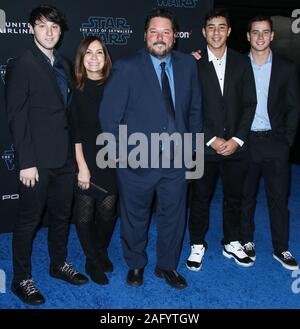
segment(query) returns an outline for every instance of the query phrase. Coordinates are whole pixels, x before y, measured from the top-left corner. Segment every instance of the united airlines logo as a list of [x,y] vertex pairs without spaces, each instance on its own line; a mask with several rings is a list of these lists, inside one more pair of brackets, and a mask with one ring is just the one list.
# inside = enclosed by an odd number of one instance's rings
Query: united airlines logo
[[198,0],[157,0],[158,6],[174,7],[183,8],[195,8],[198,2]]
[[12,149],[6,150],[5,150],[2,156],[2,158],[5,162],[8,170],[11,171],[15,169],[14,156],[14,147],[12,143],[11,148]]
[[25,22],[8,22],[6,21],[0,28],[0,33],[5,34],[31,34],[30,31],[29,23]]
[[107,45],[127,45],[128,40],[133,32],[132,31],[130,26],[127,22],[127,19],[122,17],[105,17],[93,16],[88,18],[88,23],[83,23],[80,29],[84,38],[91,35],[95,35],[103,39]]

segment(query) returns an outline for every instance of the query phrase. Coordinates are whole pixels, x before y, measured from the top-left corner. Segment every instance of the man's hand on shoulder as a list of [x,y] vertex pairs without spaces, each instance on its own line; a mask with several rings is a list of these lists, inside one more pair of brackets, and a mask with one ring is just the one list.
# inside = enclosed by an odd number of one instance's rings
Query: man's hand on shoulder
[[36,182],[38,182],[39,178],[38,171],[36,167],[30,167],[32,168],[28,168],[20,170],[19,177],[20,181],[25,185],[28,187],[34,187]]
[[191,53],[191,54],[196,60],[200,60],[202,57],[202,51],[200,50],[196,50]]

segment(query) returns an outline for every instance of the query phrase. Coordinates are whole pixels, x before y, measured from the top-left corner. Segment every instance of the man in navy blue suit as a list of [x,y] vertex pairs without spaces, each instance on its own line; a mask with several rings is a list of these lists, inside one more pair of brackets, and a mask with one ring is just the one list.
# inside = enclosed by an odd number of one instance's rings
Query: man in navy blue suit
[[[177,133],[181,136],[185,133],[196,133],[201,131],[201,92],[197,72],[197,66],[192,56],[172,50],[175,42],[176,23],[173,14],[164,9],[157,8],[151,11],[145,22],[145,37],[146,47],[127,58],[119,61],[115,64],[110,78],[106,86],[100,108],[100,118],[103,131],[111,133],[116,137],[118,147],[123,141],[118,139],[119,131],[119,125],[126,125],[128,136],[137,133],[143,133],[150,143],[152,134],[166,133],[170,134]],[[121,156],[117,172],[120,196],[121,214],[121,237],[124,256],[129,269],[126,281],[129,285],[137,287],[142,286],[144,269],[147,263],[146,247],[148,239],[148,229],[151,216],[151,204],[155,194],[157,198],[157,261],[155,271],[157,277],[165,279],[168,284],[177,289],[181,289],[187,286],[185,278],[176,271],[180,254],[186,219],[186,208],[187,182],[185,178],[185,168],[174,166],[174,149],[170,154],[171,168],[164,168],[160,165],[156,168],[122,168]],[[159,157],[161,161],[167,148],[161,142]]]

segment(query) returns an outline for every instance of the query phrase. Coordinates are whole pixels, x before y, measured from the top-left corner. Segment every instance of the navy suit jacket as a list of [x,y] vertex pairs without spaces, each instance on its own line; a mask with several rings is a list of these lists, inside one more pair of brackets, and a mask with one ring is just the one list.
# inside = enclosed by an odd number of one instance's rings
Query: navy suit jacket
[[[149,142],[151,133],[161,133],[166,132],[167,126],[167,114],[160,85],[148,51],[144,48],[136,52],[133,56],[117,61],[113,67],[112,73],[105,87],[104,93],[100,107],[100,120],[103,132],[109,132],[114,134],[118,144],[118,128],[120,124],[127,125],[128,135],[137,132],[145,133]],[[186,133],[194,133],[202,131],[201,107],[201,89],[199,83],[197,64],[192,56],[176,51],[172,51],[172,61],[175,90],[175,112],[176,132],[181,134]]]

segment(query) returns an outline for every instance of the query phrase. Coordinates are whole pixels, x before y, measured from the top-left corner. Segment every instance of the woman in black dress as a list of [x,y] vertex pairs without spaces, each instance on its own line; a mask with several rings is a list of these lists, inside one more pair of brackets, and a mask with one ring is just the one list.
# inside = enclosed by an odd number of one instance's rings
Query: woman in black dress
[[[95,36],[89,36],[81,42],[77,51],[75,69],[76,88],[71,109],[72,127],[75,145],[76,159],[78,170],[78,183],[75,188],[75,199],[74,214],[78,237],[86,257],[86,271],[94,282],[101,284],[108,284],[108,279],[104,272],[113,272],[113,265],[108,257],[107,249],[113,232],[116,216],[117,189],[114,169],[99,169],[96,164],[96,155],[100,148],[96,144],[96,139],[101,130],[98,116],[99,106],[103,92],[104,84],[109,75],[111,67],[111,61],[106,47],[102,40]],[[108,192],[103,192],[101,188]]]

